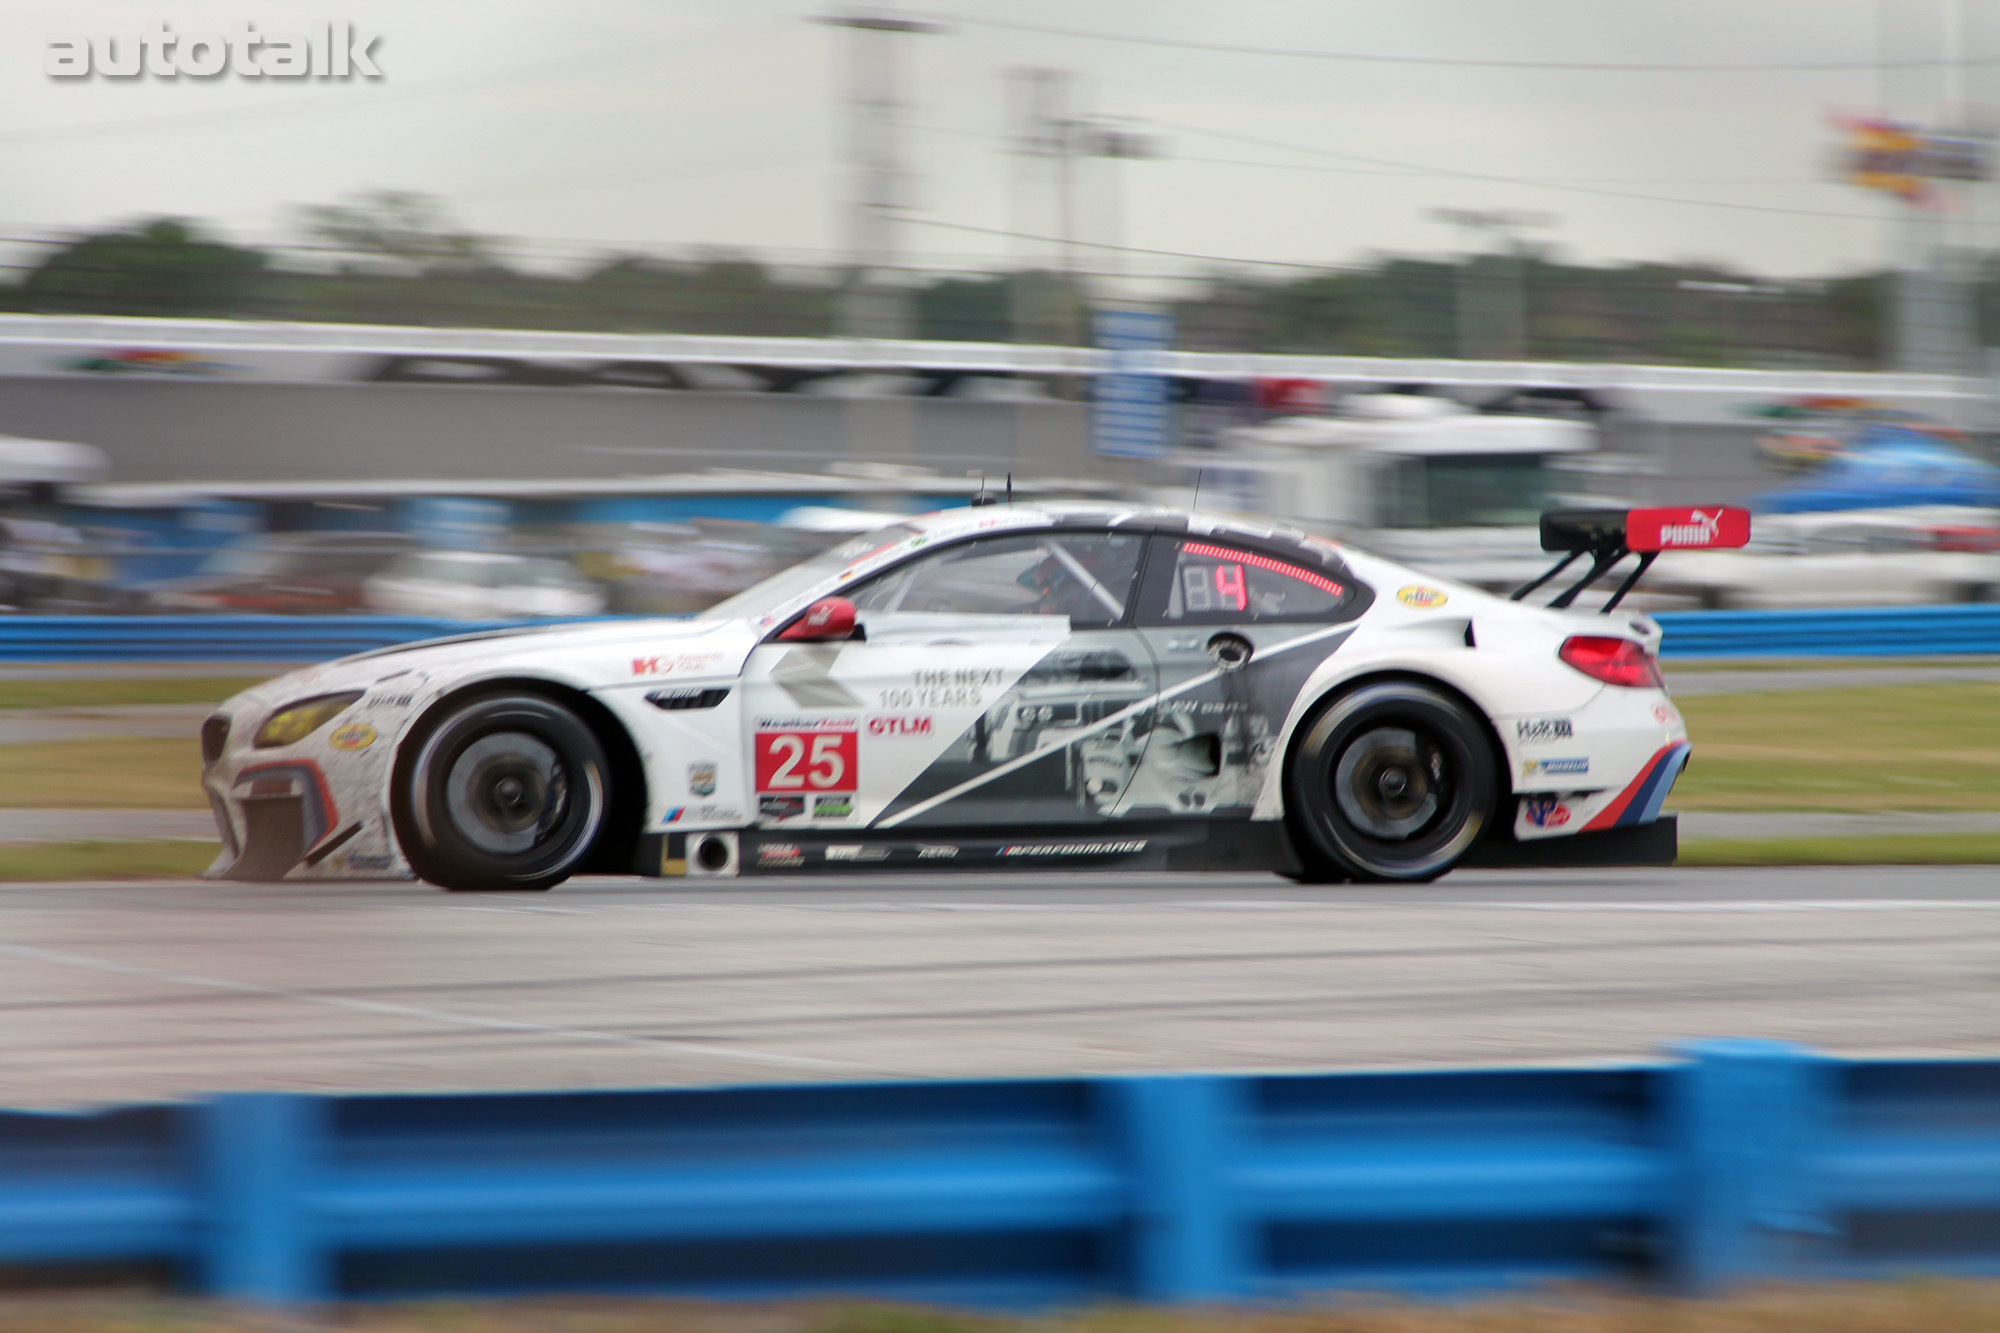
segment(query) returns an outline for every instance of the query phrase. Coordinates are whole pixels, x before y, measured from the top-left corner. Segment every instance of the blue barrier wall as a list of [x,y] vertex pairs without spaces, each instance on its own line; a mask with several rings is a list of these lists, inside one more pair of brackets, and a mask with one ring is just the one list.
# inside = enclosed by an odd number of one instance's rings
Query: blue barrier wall
[[1707,1290],[1750,1279],[2000,1271],[2000,1061],[1842,1061],[1760,1041],[1691,1046],[1671,1060],[1622,1067],[1257,1077],[1200,1076],[593,1093],[330,1097],[259,1093],[79,1115],[0,1114],[0,1263],[154,1260],[179,1266],[197,1290],[268,1302],[565,1288],[762,1296],[831,1290],[1014,1306],[1123,1297],[1158,1301],[1275,1300],[1333,1288],[1473,1289],[1560,1278],[1623,1280]]
[[[426,638],[500,627],[507,622],[473,622],[380,616],[288,617],[284,616],[40,617],[0,617],[0,661],[312,662]],[[2000,604],[1861,610],[1737,611],[1660,613],[1657,617],[1665,633],[1663,652],[1669,658],[1741,656],[1880,656],[2000,653]]]

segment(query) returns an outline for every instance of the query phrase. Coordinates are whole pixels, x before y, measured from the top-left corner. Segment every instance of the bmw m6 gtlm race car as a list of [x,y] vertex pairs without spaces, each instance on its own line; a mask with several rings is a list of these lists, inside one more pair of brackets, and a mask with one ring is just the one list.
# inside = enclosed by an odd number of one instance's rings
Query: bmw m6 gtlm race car
[[1569,610],[1577,593],[1635,550],[1642,569],[1662,547],[1742,544],[1748,519],[1738,510],[1573,511],[1544,518],[1544,545],[1571,561],[1590,556],[1589,572],[1545,607],[1496,598],[1294,530],[1196,513],[1081,505],[984,505],[916,517],[808,560],[691,619],[599,622],[476,634],[363,654],[271,680],[228,701],[203,727],[204,778],[225,847],[211,874],[243,879],[422,878],[449,889],[545,889],[578,872],[705,876],[802,872],[1079,867],[1265,869],[1312,880],[1429,880],[1461,864],[1660,864],[1674,859],[1674,823],[1660,808],[1690,749],[1657,667],[1658,628],[1644,614],[1604,611]]

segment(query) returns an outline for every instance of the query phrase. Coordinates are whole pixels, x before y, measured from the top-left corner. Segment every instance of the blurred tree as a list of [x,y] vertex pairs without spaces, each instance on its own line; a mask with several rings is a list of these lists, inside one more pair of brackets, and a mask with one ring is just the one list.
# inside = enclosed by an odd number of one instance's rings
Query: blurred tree
[[944,278],[920,290],[915,297],[916,337],[920,339],[967,342],[1008,342],[1014,338],[1016,285],[1010,275],[996,275],[988,277]]
[[36,313],[81,313],[181,317],[241,316],[258,314],[269,261],[264,253],[203,238],[187,221],[162,218],[128,230],[100,233],[72,243],[49,255],[21,284],[19,308]]
[[352,254],[397,260],[423,271],[434,267],[481,268],[494,263],[488,240],[453,228],[443,206],[430,197],[416,192],[384,190],[361,194],[350,204],[314,205],[301,209],[308,232],[329,245]]
[[1396,332],[1391,307],[1382,297],[1380,275],[1366,272],[1330,272],[1305,278],[1267,291],[1262,320],[1262,340],[1268,351],[1357,355],[1405,355],[1410,350]]

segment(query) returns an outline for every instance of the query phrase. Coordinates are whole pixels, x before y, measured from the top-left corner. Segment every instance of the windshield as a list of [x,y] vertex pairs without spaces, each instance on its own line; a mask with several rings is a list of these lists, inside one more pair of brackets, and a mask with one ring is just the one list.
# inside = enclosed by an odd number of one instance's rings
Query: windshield
[[1549,481],[1542,454],[1502,455],[1412,456],[1397,460],[1385,477],[1379,526],[1391,528],[1432,528],[1535,525],[1547,505]]
[[768,611],[795,598],[857,560],[916,535],[921,530],[908,524],[896,524],[865,534],[825,551],[759,582],[701,612],[696,618],[706,620],[743,617]]

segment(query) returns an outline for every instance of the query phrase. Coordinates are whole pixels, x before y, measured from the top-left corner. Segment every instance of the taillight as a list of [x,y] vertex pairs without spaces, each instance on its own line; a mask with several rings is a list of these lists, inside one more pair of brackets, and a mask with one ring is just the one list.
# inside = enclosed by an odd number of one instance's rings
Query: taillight
[[1666,688],[1656,661],[1638,642],[1618,637],[1600,636],[1572,636],[1564,642],[1559,651],[1560,659],[1590,677],[1612,685],[1640,688]]

